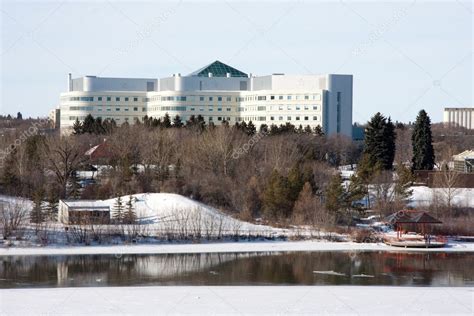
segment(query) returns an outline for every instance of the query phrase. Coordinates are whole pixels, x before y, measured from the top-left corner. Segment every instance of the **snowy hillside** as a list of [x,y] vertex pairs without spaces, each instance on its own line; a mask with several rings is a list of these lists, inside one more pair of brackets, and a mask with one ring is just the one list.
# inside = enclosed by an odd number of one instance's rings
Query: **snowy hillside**
[[[274,230],[275,232],[280,230],[267,226],[257,225],[235,219],[228,215],[214,208],[177,194],[164,193],[133,194],[135,212],[141,224],[150,224],[153,229],[162,230],[186,230],[195,232],[199,231],[203,234],[210,230],[214,232],[219,230],[223,232],[240,231],[240,232],[247,231],[253,232]],[[114,206],[116,199],[111,199],[103,201],[110,206],[113,214],[115,209]],[[122,200],[125,205],[128,201],[130,196],[123,196]]]

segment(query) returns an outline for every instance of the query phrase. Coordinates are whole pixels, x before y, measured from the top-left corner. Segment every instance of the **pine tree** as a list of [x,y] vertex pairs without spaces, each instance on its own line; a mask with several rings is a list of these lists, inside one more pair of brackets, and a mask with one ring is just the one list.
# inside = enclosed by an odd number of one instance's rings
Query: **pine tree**
[[17,120],[22,120],[23,119],[22,114],[21,112],[17,112]]
[[79,182],[79,178],[77,174],[77,171],[73,171],[70,178],[69,188],[70,187],[68,195],[68,197],[72,197],[74,199],[79,199],[81,194],[81,186]]
[[378,163],[381,165],[384,170],[390,170],[392,169],[395,152],[395,131],[394,126],[390,119],[385,118],[379,111],[370,120],[366,129],[364,153],[368,156],[370,163],[374,165]]
[[95,125],[95,120],[91,114],[88,114],[85,118],[83,123],[82,126],[82,132],[85,133],[94,133]]
[[126,210],[124,214],[123,215],[123,223],[126,224],[132,224],[136,222],[136,218],[135,207],[134,205],[135,201],[134,197],[131,195],[130,195],[128,200],[126,204]]
[[247,135],[251,136],[255,134],[256,132],[256,128],[252,121],[249,121],[248,125],[247,126],[247,132],[246,130]]
[[288,216],[291,212],[292,204],[289,197],[288,183],[286,178],[279,174],[277,170],[274,170],[272,173],[263,193],[263,206],[264,214],[270,218],[274,218],[274,219]]
[[313,131],[312,130],[310,126],[311,125],[307,125],[304,129],[304,133],[307,134],[312,134]]
[[115,212],[113,217],[116,222],[121,224],[124,218],[124,210],[123,201],[121,196],[118,196],[115,200],[114,206],[114,210]]
[[41,223],[45,221],[45,216],[44,212],[43,203],[44,192],[42,188],[38,188],[33,195],[33,207],[30,214],[30,222],[33,223],[37,224]]
[[82,122],[79,121],[77,117],[73,125],[73,133],[74,135],[78,135],[83,134],[83,126]]
[[434,166],[435,160],[434,151],[432,143],[431,121],[427,113],[422,109],[417,116],[413,131],[412,138],[413,153],[412,164],[412,170],[432,170]]
[[402,164],[399,164],[396,169],[397,177],[395,184],[394,190],[395,196],[395,200],[400,207],[405,207],[409,200],[412,195],[413,191],[411,187],[413,183],[413,175],[410,169],[406,167]]
[[179,128],[183,127],[183,123],[180,116],[178,115],[176,115],[173,119],[173,127]]
[[260,124],[259,132],[262,133],[266,133],[264,134],[268,133],[269,129],[268,131],[268,125],[266,124],[262,124],[261,126]]
[[289,198],[293,204],[296,201],[303,186],[304,185],[303,176],[298,165],[297,165],[290,169],[290,170],[287,177],[289,193]]
[[328,211],[335,215],[337,223],[343,221],[343,213],[342,213],[344,202],[344,189],[342,185],[343,182],[340,173],[338,173],[332,177],[326,191],[326,195],[325,206]]
[[171,121],[170,117],[168,113],[166,113],[163,119],[162,126],[164,128],[169,128],[173,125],[171,125]]
[[324,136],[324,133],[320,125],[317,125],[314,129],[314,134],[317,136]]
[[57,193],[57,190],[52,189],[48,191],[47,202],[47,206],[46,211],[47,209],[47,214],[46,214],[49,220],[53,221],[57,221],[58,210],[59,196]]

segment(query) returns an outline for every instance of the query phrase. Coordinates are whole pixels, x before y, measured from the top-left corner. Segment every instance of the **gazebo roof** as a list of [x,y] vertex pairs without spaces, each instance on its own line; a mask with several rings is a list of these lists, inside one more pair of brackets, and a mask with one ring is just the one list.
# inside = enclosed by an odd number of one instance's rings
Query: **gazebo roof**
[[391,224],[441,224],[442,222],[424,211],[403,210],[392,214],[387,217],[385,220]]

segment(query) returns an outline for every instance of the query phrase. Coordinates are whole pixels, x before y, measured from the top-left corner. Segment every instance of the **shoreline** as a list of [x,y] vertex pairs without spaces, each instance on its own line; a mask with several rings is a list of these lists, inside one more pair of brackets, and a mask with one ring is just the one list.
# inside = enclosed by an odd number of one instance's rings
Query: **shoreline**
[[168,243],[146,244],[118,245],[67,246],[23,247],[0,247],[0,256],[46,255],[69,255],[110,254],[116,255],[127,254],[174,254],[197,253],[262,252],[317,251],[380,251],[403,252],[443,252],[447,253],[466,252],[474,252],[474,243],[464,242],[451,242],[448,247],[440,248],[406,248],[389,246],[383,243],[365,243],[343,242],[313,241],[267,241],[255,242],[257,241],[245,242],[239,242],[193,243]]

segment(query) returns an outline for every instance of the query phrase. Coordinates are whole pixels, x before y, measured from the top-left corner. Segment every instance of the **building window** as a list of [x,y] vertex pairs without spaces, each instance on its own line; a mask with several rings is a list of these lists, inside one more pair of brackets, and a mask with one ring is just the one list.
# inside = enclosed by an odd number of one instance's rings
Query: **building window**
[[138,111],[138,107],[134,107],[133,109],[134,111]]
[[258,101],[265,101],[266,100],[266,96],[258,96]]
[[283,117],[281,116],[279,116],[279,120],[282,121],[283,119]]
[[200,96],[199,99],[200,101],[204,101],[204,96]]
[[273,121],[274,120],[274,116],[271,116],[270,119],[271,120]]
[[218,117],[218,121],[222,121],[222,117]]
[[107,101],[111,101],[111,97],[107,97]]
[[107,108],[107,111],[111,111],[111,108]]
[[120,108],[116,108],[116,111],[120,111]]
[[222,108],[218,108],[217,111],[222,111]]
[[102,101],[102,97],[100,95],[98,98],[98,101]]
[[125,101],[128,102],[129,101],[129,97],[125,97]]
[[226,111],[231,111],[231,108],[226,108]]
[[133,100],[134,102],[138,102],[138,97],[134,97]]
[[305,100],[309,100],[309,96],[307,95],[305,95],[304,98]]
[[275,100],[275,96],[273,95],[271,95],[270,98],[271,100]]
[[291,121],[291,116],[288,116],[287,119],[289,121]]
[[290,96],[289,94],[287,97],[287,100],[291,100],[292,98],[291,94]]
[[304,119],[306,121],[309,119],[308,116],[305,116]]
[[314,121],[318,120],[317,116],[313,116],[313,120],[316,120]]
[[229,102],[231,102],[231,97],[226,97],[226,101]]
[[220,96],[218,96],[217,100],[218,102],[222,102],[222,97]]
[[120,97],[116,97],[115,99],[116,101],[120,101]]
[[212,112],[213,111],[213,107],[210,106],[208,109],[209,112]]
[[308,106],[304,106],[304,110],[309,110],[309,107]]
[[190,111],[195,111],[195,109],[196,108],[192,107],[191,106]]
[[211,95],[209,98],[209,101],[213,101],[213,97]]
[[317,110],[318,109],[316,105],[314,105],[313,108],[313,110]]
[[279,100],[283,100],[283,96],[280,95],[279,98]]
[[296,120],[299,121],[300,119],[299,115],[298,117],[297,115]]
[[296,106],[296,110],[300,110],[301,109],[300,106]]
[[129,111],[129,108],[126,108],[123,110],[128,111]]

